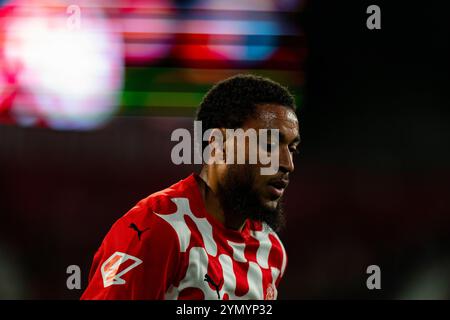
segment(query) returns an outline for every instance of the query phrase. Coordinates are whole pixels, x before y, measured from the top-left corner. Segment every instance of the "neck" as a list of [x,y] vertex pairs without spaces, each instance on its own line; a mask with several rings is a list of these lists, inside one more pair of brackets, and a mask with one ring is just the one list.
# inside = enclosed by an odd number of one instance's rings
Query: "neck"
[[212,171],[210,166],[204,165],[197,179],[197,183],[200,189],[201,194],[205,205],[206,211],[226,227],[234,230],[241,231],[245,224],[246,218],[242,216],[236,215],[235,213],[227,215],[222,206],[218,197],[217,198],[219,178]]

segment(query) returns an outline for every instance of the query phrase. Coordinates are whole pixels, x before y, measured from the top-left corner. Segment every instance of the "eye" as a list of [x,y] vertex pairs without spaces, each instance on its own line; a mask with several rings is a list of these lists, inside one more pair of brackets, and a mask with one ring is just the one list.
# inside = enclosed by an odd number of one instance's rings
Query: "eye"
[[289,149],[292,154],[297,155],[299,154],[299,150],[296,148],[291,148]]

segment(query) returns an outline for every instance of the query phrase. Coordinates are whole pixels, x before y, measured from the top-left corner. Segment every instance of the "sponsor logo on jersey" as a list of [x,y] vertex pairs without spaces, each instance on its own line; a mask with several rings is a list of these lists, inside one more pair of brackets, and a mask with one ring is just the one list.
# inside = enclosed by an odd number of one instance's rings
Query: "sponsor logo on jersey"
[[102,264],[101,268],[101,272],[103,280],[104,288],[108,287],[112,285],[119,285],[126,283],[125,279],[120,278],[128,272],[142,263],[142,260],[136,257],[118,251],[113,254]]

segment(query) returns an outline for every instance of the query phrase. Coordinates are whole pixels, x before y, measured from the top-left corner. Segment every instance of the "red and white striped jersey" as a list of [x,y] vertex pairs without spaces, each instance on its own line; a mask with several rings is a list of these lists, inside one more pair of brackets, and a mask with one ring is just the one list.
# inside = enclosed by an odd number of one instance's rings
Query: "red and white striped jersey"
[[287,258],[283,245],[275,232],[264,223],[247,220],[242,231],[229,230],[206,211],[202,196],[193,173],[187,178],[162,191],[153,194],[141,201],[113,225],[95,255],[89,278],[89,285],[80,299],[277,299],[277,288],[286,268]]

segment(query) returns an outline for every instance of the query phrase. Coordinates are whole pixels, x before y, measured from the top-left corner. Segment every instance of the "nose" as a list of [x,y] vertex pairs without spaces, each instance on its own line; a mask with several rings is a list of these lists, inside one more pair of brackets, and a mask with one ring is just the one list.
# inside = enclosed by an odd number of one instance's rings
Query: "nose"
[[294,165],[292,153],[290,151],[288,147],[286,148],[282,148],[282,150],[280,150],[280,157],[279,161],[280,161],[279,165],[280,169],[283,173],[292,173],[294,170]]

